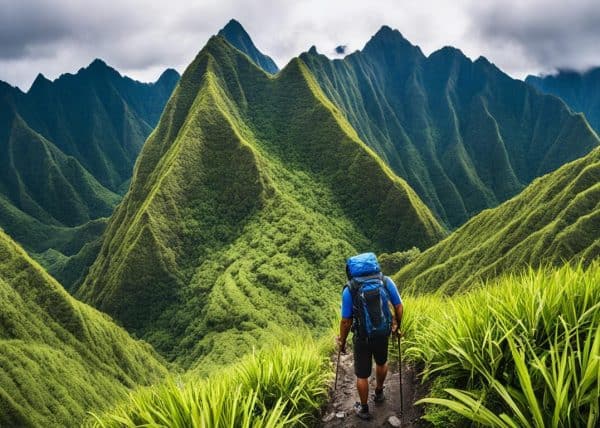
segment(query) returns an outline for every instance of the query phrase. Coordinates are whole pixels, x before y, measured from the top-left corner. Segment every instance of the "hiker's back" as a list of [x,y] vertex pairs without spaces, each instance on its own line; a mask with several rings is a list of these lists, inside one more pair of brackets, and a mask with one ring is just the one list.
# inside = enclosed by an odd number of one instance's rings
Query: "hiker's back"
[[352,297],[353,317],[353,330],[356,338],[365,341],[369,341],[387,337],[391,334],[392,322],[392,315],[389,307],[390,295],[387,285],[387,279],[381,272],[375,254],[371,253],[365,253],[347,259],[347,272],[350,279],[346,285]]

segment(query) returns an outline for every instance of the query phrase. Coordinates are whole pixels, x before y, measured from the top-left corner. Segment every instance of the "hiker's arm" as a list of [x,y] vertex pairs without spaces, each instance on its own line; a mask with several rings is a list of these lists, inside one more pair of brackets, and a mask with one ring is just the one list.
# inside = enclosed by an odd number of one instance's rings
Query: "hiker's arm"
[[339,335],[337,339],[338,343],[338,346],[341,351],[345,351],[345,346],[347,337],[351,329],[353,318],[352,299],[350,291],[348,287],[345,287],[342,293],[342,302],[341,315],[340,328]]
[[395,311],[396,323],[396,329],[393,333],[400,333],[400,328],[402,320],[403,314],[403,305],[404,304],[400,303],[394,306]]
[[399,293],[397,288],[394,282],[390,277],[386,277],[386,286],[389,292],[391,302],[394,308],[395,316],[395,324],[393,327],[393,333],[399,333],[403,315],[403,307],[402,300]]
[[339,348],[341,351],[345,351],[345,346],[348,335],[351,329],[352,323],[352,319],[342,318],[340,322],[340,331],[338,339],[338,344]]

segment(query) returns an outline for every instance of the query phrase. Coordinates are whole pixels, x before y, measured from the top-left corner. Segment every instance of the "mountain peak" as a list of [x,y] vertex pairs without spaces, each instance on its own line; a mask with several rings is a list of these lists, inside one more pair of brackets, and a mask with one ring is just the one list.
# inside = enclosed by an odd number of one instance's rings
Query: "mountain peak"
[[394,42],[402,41],[410,44],[406,38],[402,34],[399,30],[393,29],[387,25],[383,25],[372,37],[372,39],[382,40],[389,41],[396,41]]
[[391,49],[396,50],[401,49],[407,52],[413,52],[421,57],[423,55],[419,47],[412,44],[403,36],[401,32],[386,25],[383,25],[370,39],[365,46],[363,50],[367,52],[387,51]]
[[79,70],[78,74],[82,72],[86,72],[94,76],[103,76],[121,77],[121,74],[115,69],[110,66],[104,61],[102,59],[96,58],[86,67]]
[[156,82],[157,84],[161,84],[164,82],[175,82],[179,80],[180,79],[180,75],[178,71],[172,68],[168,68],[162,73]]
[[265,71],[269,73],[274,74],[280,70],[272,59],[258,50],[249,35],[240,23],[236,19],[232,19],[218,32],[218,36],[220,36],[227,40],[233,46],[251,58],[253,62]]
[[36,91],[50,83],[52,82],[41,73],[38,73],[29,91]]
[[249,37],[249,36],[240,22],[235,19],[231,18],[228,22],[220,31],[219,34],[222,32],[236,32],[244,34]]
[[101,59],[97,58],[93,60],[87,68],[111,68]]

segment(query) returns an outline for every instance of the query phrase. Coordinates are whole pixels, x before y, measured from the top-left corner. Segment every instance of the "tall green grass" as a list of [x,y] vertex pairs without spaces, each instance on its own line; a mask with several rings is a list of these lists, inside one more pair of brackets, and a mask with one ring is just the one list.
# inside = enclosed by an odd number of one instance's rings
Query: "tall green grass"
[[91,427],[136,427],[141,426],[164,427],[266,427],[309,426],[314,420],[315,413],[327,399],[327,387],[331,374],[328,356],[333,348],[323,340],[319,342],[303,339],[290,346],[278,346],[245,357],[236,364],[204,380],[190,374],[181,381],[170,379],[160,385],[139,390],[131,394],[128,402],[102,416],[94,415],[86,424]]
[[[594,263],[588,270],[567,265],[557,270],[543,269],[508,276],[464,295],[448,298],[426,296],[407,303],[405,325],[408,357],[425,363],[425,378],[436,378],[435,384],[450,386],[419,402],[444,408],[484,426],[501,427],[593,427],[599,424],[600,376],[600,264]],[[437,416],[430,414],[429,418],[435,421]]]

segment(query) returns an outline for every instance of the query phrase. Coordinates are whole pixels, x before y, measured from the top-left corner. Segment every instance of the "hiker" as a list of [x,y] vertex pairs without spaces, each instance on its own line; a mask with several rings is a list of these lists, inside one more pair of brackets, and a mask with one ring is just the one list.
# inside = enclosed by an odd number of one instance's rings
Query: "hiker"
[[[392,280],[382,274],[375,253],[364,253],[347,259],[346,272],[349,281],[344,287],[342,295],[342,303],[340,333],[337,339],[339,350],[345,352],[346,339],[351,329],[353,333],[354,370],[357,379],[356,384],[360,401],[355,403],[354,412],[362,419],[370,419],[368,400],[369,387],[368,380],[372,370],[372,358],[376,364],[376,385],[373,401],[378,404],[385,400],[383,389],[388,369],[387,361],[388,353],[388,343],[390,334],[399,334],[398,329],[402,319],[403,307],[401,299],[396,286]],[[393,322],[389,304],[393,305],[396,322]]]

